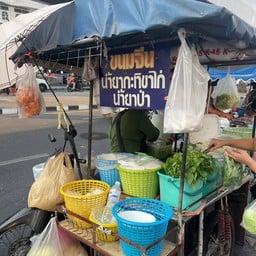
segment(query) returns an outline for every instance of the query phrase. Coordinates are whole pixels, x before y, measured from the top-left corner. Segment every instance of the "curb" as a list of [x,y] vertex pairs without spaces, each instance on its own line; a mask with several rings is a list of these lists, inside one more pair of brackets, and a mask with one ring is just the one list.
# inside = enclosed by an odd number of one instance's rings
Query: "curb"
[[[87,110],[89,109],[89,105],[70,105],[66,106],[63,106],[64,110],[66,111],[83,110]],[[17,114],[18,114],[18,108],[0,108],[0,115]],[[54,112],[58,111],[60,107],[58,106],[46,106],[46,112]],[[93,109],[97,109],[97,105],[93,105]]]

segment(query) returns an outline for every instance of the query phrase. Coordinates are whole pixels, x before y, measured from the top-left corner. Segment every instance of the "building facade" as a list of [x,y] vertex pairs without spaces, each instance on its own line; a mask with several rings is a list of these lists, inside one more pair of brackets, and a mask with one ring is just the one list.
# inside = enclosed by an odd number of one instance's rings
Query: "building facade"
[[47,4],[41,1],[23,0],[0,0],[0,24],[7,22],[19,15],[21,14],[28,13],[41,8],[45,6],[47,6]]

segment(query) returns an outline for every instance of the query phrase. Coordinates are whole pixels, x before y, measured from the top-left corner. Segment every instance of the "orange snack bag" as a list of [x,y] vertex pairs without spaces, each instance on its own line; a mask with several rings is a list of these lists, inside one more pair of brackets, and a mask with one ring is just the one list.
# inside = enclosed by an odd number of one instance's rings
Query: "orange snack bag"
[[35,73],[32,65],[29,65],[27,70],[26,72],[21,79],[17,83],[16,101],[19,109],[19,116],[20,118],[25,117],[29,118],[33,116],[38,115],[43,111],[45,107],[45,103],[42,94],[38,85],[36,79]]

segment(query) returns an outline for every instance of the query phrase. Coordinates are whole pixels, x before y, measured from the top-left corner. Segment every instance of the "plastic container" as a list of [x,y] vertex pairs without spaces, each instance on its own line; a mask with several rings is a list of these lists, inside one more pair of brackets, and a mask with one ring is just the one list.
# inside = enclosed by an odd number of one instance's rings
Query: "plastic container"
[[117,224],[116,222],[112,223],[102,223],[101,220],[103,212],[105,208],[105,206],[103,206],[99,207],[93,208],[91,213],[89,217],[89,220],[99,226],[96,227],[96,238],[102,241],[112,242],[118,240],[118,236],[115,235],[113,235],[117,233]]
[[205,114],[203,118],[202,123],[203,124],[202,129],[197,132],[191,132],[189,138],[190,143],[195,144],[199,143],[206,142],[210,141],[212,138],[216,138],[220,136],[221,134],[219,118],[217,115],[213,114]]
[[223,134],[237,137],[242,138],[251,138],[252,136],[252,128],[244,127],[227,127],[223,129]]
[[[166,203],[174,208],[178,208],[179,195],[180,183],[180,178],[174,178],[170,176],[165,174],[166,173],[162,170],[158,171],[160,187],[160,200]],[[183,197],[182,206],[182,210],[187,209],[185,208],[191,207],[192,210],[198,208],[201,204],[200,200],[203,196],[203,182],[204,181],[200,180],[195,188],[185,182],[184,185]]]
[[44,168],[45,164],[45,162],[38,164],[32,167],[34,168],[32,168],[33,172],[34,180],[36,181],[39,177]]
[[112,187],[115,183],[115,181],[119,181],[121,184],[121,181],[119,173],[116,167],[118,160],[125,158],[126,157],[131,156],[134,154],[122,153],[102,153],[104,154],[96,155],[94,161],[95,161],[95,165],[99,173],[100,179],[101,180],[107,183]]
[[168,145],[166,141],[162,140],[158,140],[154,142],[147,142],[147,146],[146,151],[147,154],[161,160],[165,160],[166,158],[171,156],[172,155],[173,155],[172,143],[169,142]]
[[[146,251],[145,255],[150,256],[159,256],[161,253],[163,248],[164,242],[163,238],[166,233],[169,221],[173,215],[173,211],[171,207],[165,203],[155,199],[145,198],[128,198],[120,201],[113,206],[112,212],[117,221],[118,235],[128,240],[120,239],[120,243],[123,253],[127,256],[139,256],[144,255],[142,251],[138,249],[130,243],[130,241],[145,248],[151,245],[153,246]],[[125,211],[133,211],[144,212],[145,214],[154,215],[154,221],[147,222],[133,221],[137,219],[127,220],[127,216],[123,219],[121,213]]]
[[123,192],[128,195],[136,197],[150,198],[154,198],[158,195],[159,191],[159,179],[157,173],[157,171],[161,169],[163,165],[161,161],[153,157],[142,153],[140,153],[133,158],[129,158],[124,161],[119,161],[117,167],[118,171],[119,171],[122,184]]
[[214,172],[207,175],[206,184],[203,185],[203,191],[202,189],[203,196],[205,196],[217,189],[221,187],[223,184],[223,177],[224,159],[222,158],[214,158],[216,168]]
[[114,223],[115,221],[115,220],[112,214],[112,207],[118,202],[120,198],[121,192],[120,182],[118,181],[116,181],[114,185],[111,188],[108,197],[106,207],[104,208],[101,220],[102,223]]

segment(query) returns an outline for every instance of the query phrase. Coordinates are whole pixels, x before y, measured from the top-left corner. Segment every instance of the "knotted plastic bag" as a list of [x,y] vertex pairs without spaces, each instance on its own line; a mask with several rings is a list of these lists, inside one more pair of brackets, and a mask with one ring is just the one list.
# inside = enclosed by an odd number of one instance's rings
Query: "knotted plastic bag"
[[45,228],[39,236],[35,240],[30,250],[27,255],[28,256],[84,256],[88,256],[88,254],[82,246],[79,241],[73,238],[66,232],[60,229],[57,222],[55,217],[52,217]]
[[235,79],[231,77],[230,70],[228,70],[227,76],[219,80],[217,84],[214,88],[211,96],[214,100],[214,103],[217,108],[222,110],[229,109],[233,107],[237,104],[238,104],[240,100],[239,97],[238,89],[236,85]]
[[208,73],[200,63],[196,52],[194,48],[190,49],[185,39],[185,31],[182,29],[178,31],[178,35],[181,42],[181,45],[179,49],[178,56],[167,100],[164,112],[164,128],[163,126],[164,133],[186,133],[200,130],[202,127],[202,121],[205,111],[208,87],[208,81],[210,78]]
[[17,90],[16,95],[16,100],[18,107],[19,118],[25,117],[29,118],[33,116],[39,115],[41,113],[45,110],[45,104],[43,96],[37,83],[36,78],[35,72],[32,65],[30,64],[29,63],[27,70],[20,80],[16,83]]
[[28,199],[28,207],[35,207],[43,210],[50,211],[54,211],[58,204],[64,203],[64,199],[60,192],[61,186],[68,182],[76,180],[74,172],[71,161],[67,152],[62,152],[53,158],[49,158],[45,165],[43,170],[39,177],[32,185],[29,192]]

